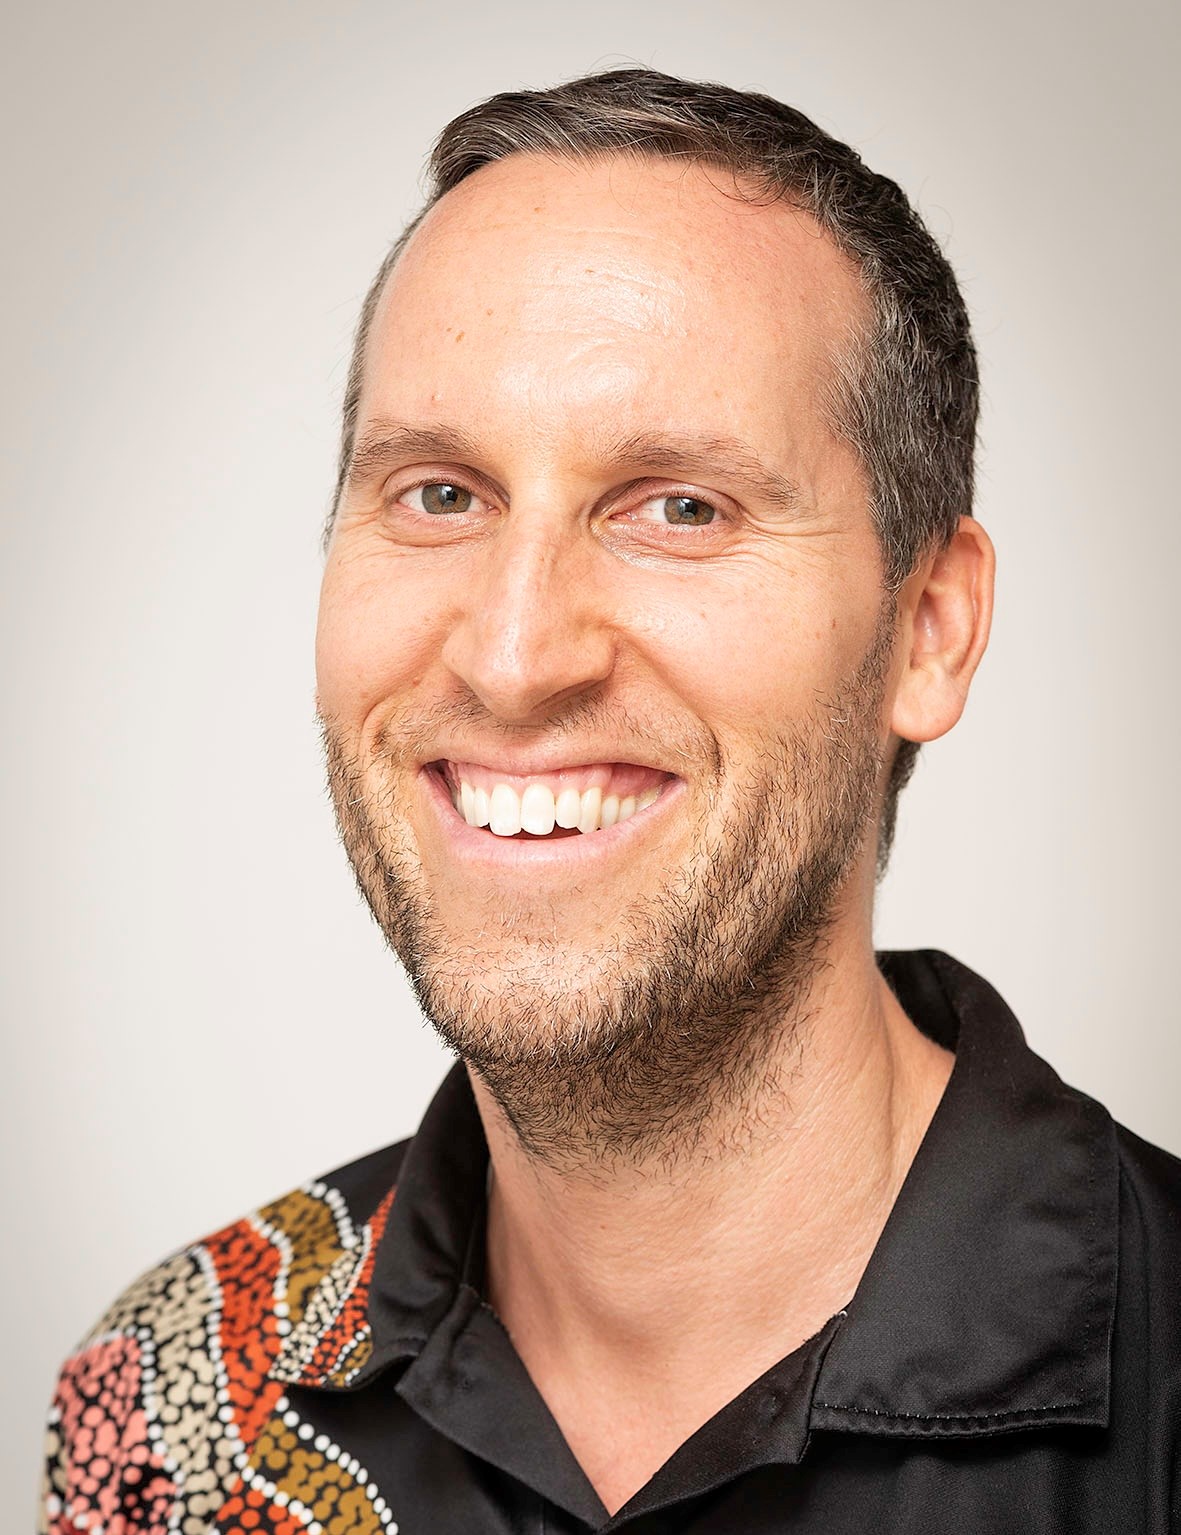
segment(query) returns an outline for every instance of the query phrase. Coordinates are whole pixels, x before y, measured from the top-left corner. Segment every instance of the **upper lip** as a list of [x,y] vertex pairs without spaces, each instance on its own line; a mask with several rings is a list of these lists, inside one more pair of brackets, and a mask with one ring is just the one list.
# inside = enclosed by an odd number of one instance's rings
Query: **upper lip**
[[453,751],[442,752],[423,762],[424,767],[442,767],[463,764],[478,766],[490,772],[524,778],[604,765],[641,767],[678,777],[675,769],[640,755],[633,756],[621,755],[610,748],[598,753],[584,750],[576,754],[569,752],[489,752],[478,749],[461,748]]

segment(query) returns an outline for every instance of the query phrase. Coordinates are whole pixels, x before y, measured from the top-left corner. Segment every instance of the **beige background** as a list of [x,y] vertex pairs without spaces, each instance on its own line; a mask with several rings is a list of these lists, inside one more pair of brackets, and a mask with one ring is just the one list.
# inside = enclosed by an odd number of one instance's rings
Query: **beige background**
[[6,18],[0,102],[4,115],[3,642],[6,723],[3,1132],[6,1350],[0,1485],[23,1521],[54,1364],[138,1269],[270,1195],[411,1130],[445,1063],[354,893],[325,802],[312,711],[311,643],[319,566],[317,535],[332,481],[335,423],[353,321],[371,270],[415,203],[421,158],[443,121],[484,94],[630,60],[767,90],[803,108],[904,184],[950,252],[975,316],[986,381],[980,512],[997,541],[1001,570],[994,642],[962,726],[925,756],[908,796],[878,929],[883,945],[941,945],[989,976],[1011,1000],[1036,1047],[1140,1133],[1181,1152],[1174,976],[1177,908],[1177,367],[1176,30],[1163,5],[940,0],[674,0],[431,4],[78,2],[23,6]]

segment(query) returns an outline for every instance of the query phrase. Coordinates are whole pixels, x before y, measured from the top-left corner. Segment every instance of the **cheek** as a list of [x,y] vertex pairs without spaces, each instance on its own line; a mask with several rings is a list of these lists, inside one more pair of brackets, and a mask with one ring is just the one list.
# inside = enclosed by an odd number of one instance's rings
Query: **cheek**
[[322,583],[316,638],[317,699],[321,713],[341,723],[359,725],[376,705],[395,694],[403,695],[421,684],[440,645],[438,601],[428,599],[425,583],[414,581],[411,571],[390,569],[388,560],[378,574],[331,558]]
[[642,635],[642,645],[671,688],[698,717],[723,734],[732,732],[738,737],[780,733],[785,726],[815,715],[817,699],[838,689],[843,678],[856,668],[864,651],[859,626],[847,612],[837,616],[817,592],[804,593],[780,582],[765,582],[734,590],[716,583],[708,594],[652,600],[635,618],[635,631]]

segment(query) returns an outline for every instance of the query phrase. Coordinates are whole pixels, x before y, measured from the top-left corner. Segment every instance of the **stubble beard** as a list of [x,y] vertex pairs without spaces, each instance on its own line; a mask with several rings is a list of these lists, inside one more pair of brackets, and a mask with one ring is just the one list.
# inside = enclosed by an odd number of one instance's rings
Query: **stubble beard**
[[803,1004],[823,963],[835,909],[873,823],[881,772],[880,713],[893,629],[893,609],[884,610],[872,644],[858,670],[799,727],[765,742],[755,771],[729,782],[720,755],[713,752],[713,777],[732,807],[724,822],[701,813],[693,858],[670,874],[665,888],[621,908],[612,944],[579,951],[576,934],[537,935],[536,914],[501,910],[493,969],[485,943],[459,941],[442,924],[392,788],[394,766],[407,760],[407,744],[382,737],[375,766],[387,768],[380,789],[328,720],[321,720],[331,791],[340,832],[362,895],[407,972],[422,1010],[447,1045],[482,1079],[528,1155],[554,1168],[590,1175],[653,1162],[665,1170],[749,1132],[753,1106],[782,1089],[784,1052],[801,1049],[808,1018]]

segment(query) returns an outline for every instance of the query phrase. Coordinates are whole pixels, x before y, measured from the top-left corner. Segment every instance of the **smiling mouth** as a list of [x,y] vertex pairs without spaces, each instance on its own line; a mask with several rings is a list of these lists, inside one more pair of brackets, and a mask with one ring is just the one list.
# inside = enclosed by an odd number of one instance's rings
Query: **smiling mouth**
[[502,838],[550,838],[586,835],[619,824],[653,805],[667,787],[676,781],[672,775],[655,769],[624,763],[584,765],[536,775],[511,775],[477,764],[443,760],[430,765],[443,780],[455,808],[467,825]]

